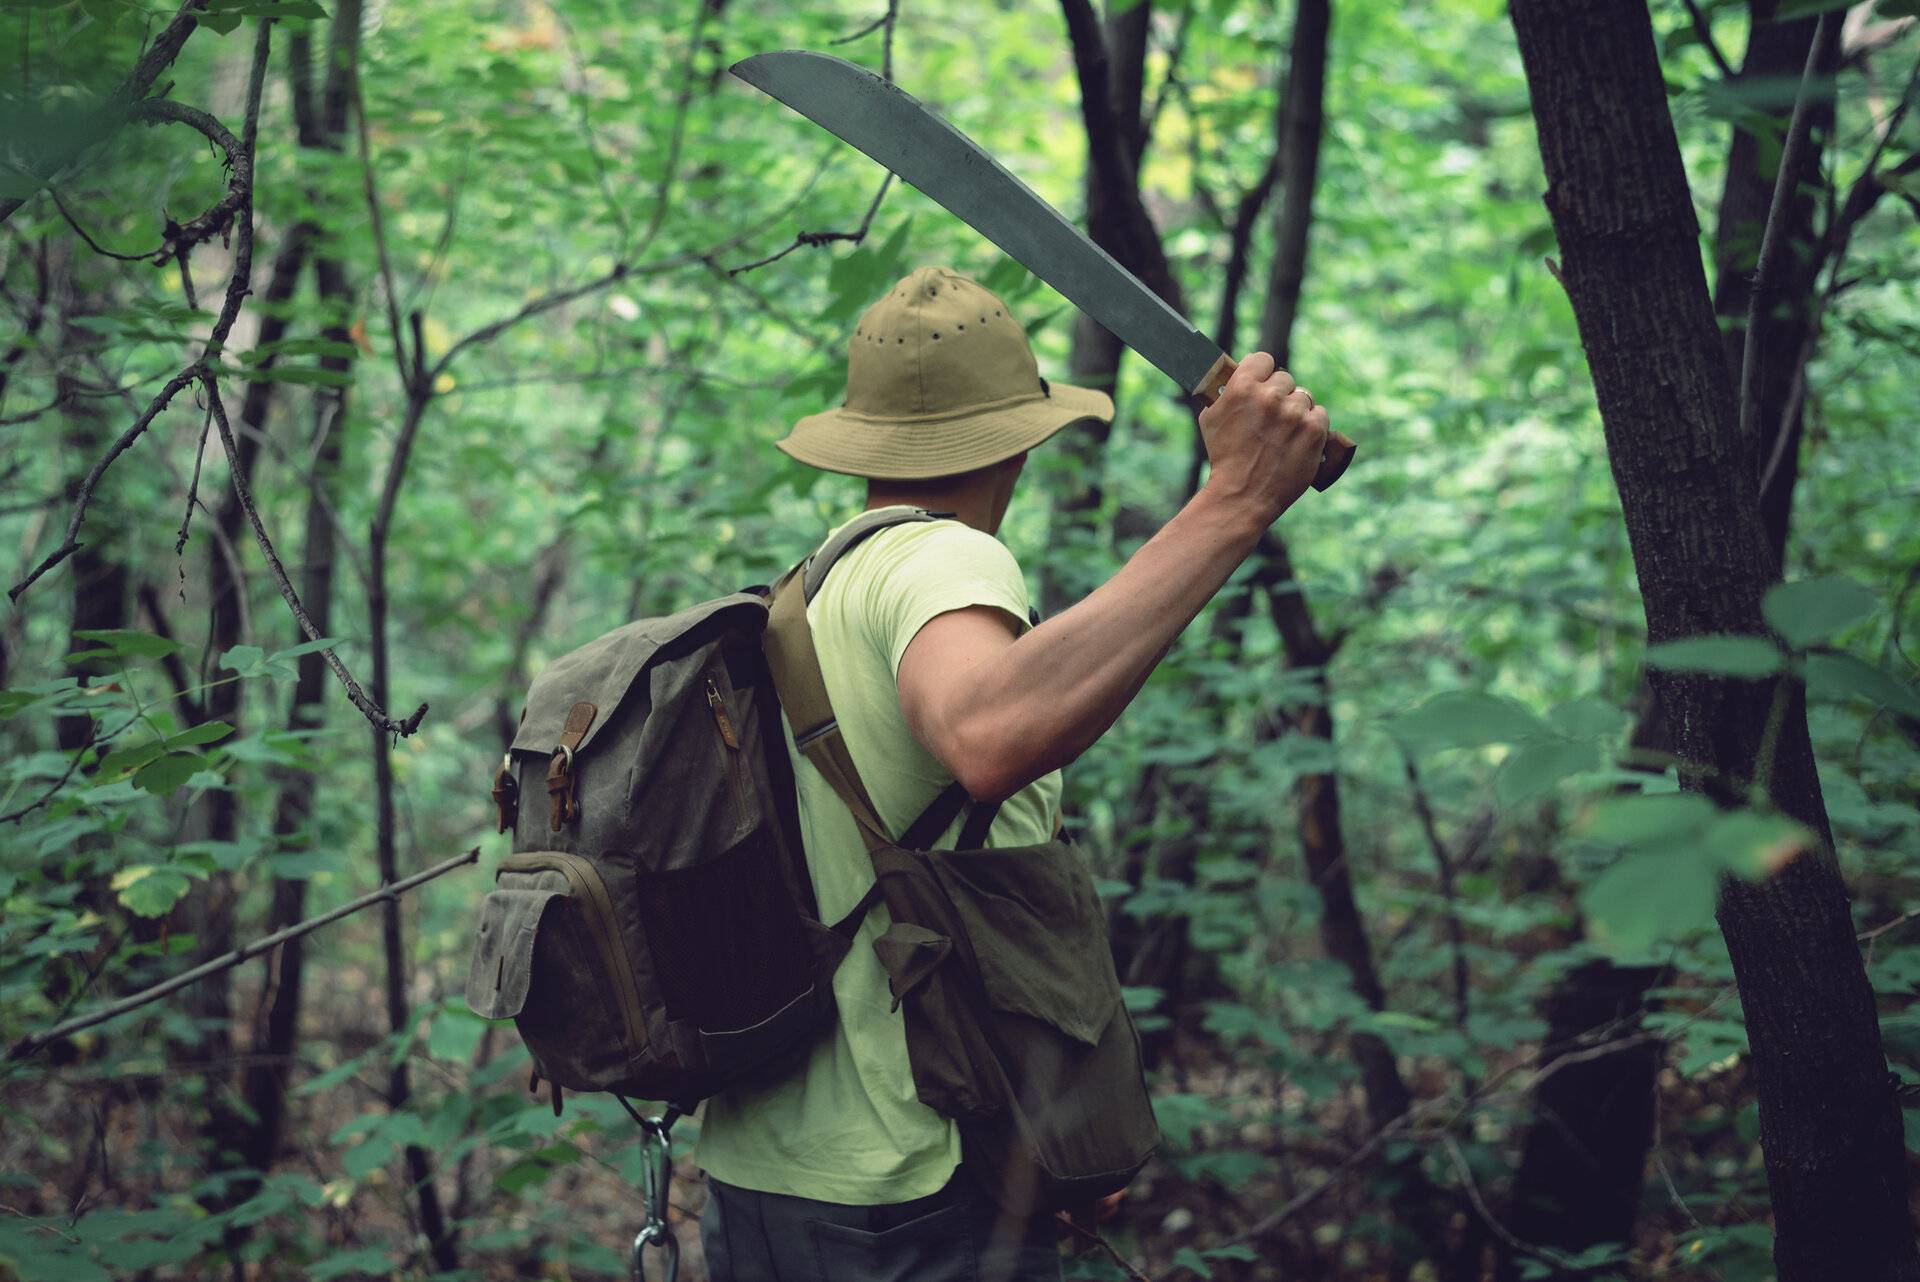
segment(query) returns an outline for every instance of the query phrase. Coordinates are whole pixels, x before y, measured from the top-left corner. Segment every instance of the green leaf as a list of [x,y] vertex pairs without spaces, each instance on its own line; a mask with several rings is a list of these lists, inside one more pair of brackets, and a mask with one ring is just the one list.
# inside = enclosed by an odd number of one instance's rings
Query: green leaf
[[216,720],[200,724],[167,739],[166,746],[170,748],[178,748],[212,742],[223,738],[233,733],[233,725]]
[[1520,744],[1502,763],[1495,777],[1495,793],[1501,805],[1511,807],[1549,791],[1563,779],[1598,764],[1595,744],[1554,739]]
[[101,759],[97,772],[103,777],[111,777],[145,765],[166,751],[165,743],[148,743],[115,750]]
[[1624,856],[1582,889],[1579,898],[1591,940],[1605,953],[1621,962],[1653,960],[1661,945],[1711,927],[1719,877],[1715,863],[1690,851],[1666,852],[1639,851]]
[[206,764],[206,758],[199,753],[170,751],[141,768],[132,779],[136,787],[158,796],[167,796],[184,784]]
[[1758,878],[1776,870],[1798,854],[1812,847],[1816,842],[1814,835],[1802,825],[1782,815],[1762,813],[1750,810],[1718,812],[1705,829],[1701,850],[1721,868],[1747,878]]
[[1190,1246],[1182,1246],[1174,1252],[1171,1262],[1175,1268],[1189,1270],[1202,1279],[1211,1279],[1213,1275],[1211,1267],[1199,1252]]
[[1651,666],[1671,670],[1688,671],[1747,678],[1763,676],[1780,670],[1784,658],[1776,645],[1761,636],[1724,635],[1687,638],[1648,647],[1645,661]]
[[219,663],[220,668],[244,674],[253,672],[258,669],[264,656],[263,648],[252,645],[237,645],[228,649],[221,657]]
[[119,900],[131,912],[140,917],[156,917],[166,912],[185,895],[190,886],[189,877],[173,869],[146,865],[137,865],[123,869],[112,878],[111,885]]
[[[185,648],[181,643],[149,633],[126,629],[105,629],[101,630],[76,630],[71,634],[77,638],[101,643],[104,653],[127,658],[157,658],[181,651]],[[88,654],[96,654],[102,651],[89,651]]]
[[266,657],[266,664],[277,664],[312,653],[316,653],[339,645],[343,639],[338,637],[323,637],[317,640],[310,641],[276,651]]
[[1713,803],[1697,793],[1683,792],[1608,797],[1594,803],[1572,828],[1575,835],[1601,846],[1638,847],[1672,844],[1686,840],[1704,829],[1716,815]]
[[1776,585],[1765,595],[1762,610],[1769,624],[1792,648],[1803,649],[1815,643],[1829,640],[1848,627],[1872,614],[1879,606],[1878,597],[1861,585],[1845,577],[1831,576]]
[[1546,726],[1528,710],[1511,699],[1468,691],[1451,691],[1434,696],[1414,710],[1388,720],[1387,731],[1411,746],[1430,750],[1514,742],[1547,736]]
[[1861,697],[1876,705],[1912,718],[1920,718],[1920,696],[1911,685],[1876,667],[1848,654],[1817,654],[1807,657],[1805,677],[1809,692],[1829,697]]

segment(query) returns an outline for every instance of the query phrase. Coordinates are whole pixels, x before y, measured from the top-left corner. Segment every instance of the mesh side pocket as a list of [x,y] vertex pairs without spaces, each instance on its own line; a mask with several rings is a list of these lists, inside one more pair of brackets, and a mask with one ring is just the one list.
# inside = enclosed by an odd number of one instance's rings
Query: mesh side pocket
[[669,1020],[687,1020],[704,1031],[733,1031],[759,1023],[784,1007],[812,984],[814,968],[801,919],[779,867],[779,848],[763,824],[720,856],[689,868],[641,876],[639,901],[642,921]]

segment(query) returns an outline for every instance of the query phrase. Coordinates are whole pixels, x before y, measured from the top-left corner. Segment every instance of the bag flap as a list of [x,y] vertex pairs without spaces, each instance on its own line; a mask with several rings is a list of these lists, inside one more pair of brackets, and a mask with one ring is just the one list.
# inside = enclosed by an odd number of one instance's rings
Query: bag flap
[[872,945],[888,977],[893,999],[890,1009],[897,1010],[901,1003],[952,951],[952,940],[935,932],[910,923],[894,922]]
[[724,627],[736,627],[755,635],[764,630],[768,604],[763,596],[743,591],[702,603],[671,615],[634,621],[548,663],[534,680],[528,694],[525,713],[509,749],[548,755],[559,745],[574,707],[582,702],[594,706],[593,718],[574,750],[577,755],[587,751],[603,726],[609,723],[638,677],[658,655],[676,653],[682,645],[699,642],[689,634],[708,636]]
[[1095,1046],[1123,1003],[1093,880],[1075,851],[1058,841],[1033,846],[925,853],[966,931],[990,1005],[1042,1020],[1088,1046]]
[[565,874],[557,871],[515,876],[516,885],[493,890],[483,900],[465,991],[467,1004],[474,1013],[490,1020],[517,1016],[523,1008],[530,988],[535,945],[540,922],[553,898],[569,893]]

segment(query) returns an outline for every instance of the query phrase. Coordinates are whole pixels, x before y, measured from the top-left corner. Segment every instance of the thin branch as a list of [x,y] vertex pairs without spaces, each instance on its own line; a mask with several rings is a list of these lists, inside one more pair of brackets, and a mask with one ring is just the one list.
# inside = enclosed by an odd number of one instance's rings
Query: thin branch
[[0,823],[18,822],[50,802],[60,793],[71,779],[90,748],[95,745],[98,729],[98,720],[89,719],[86,737],[73,751],[66,769],[56,781],[38,799],[26,806],[0,816]]
[[212,425],[211,408],[205,414],[194,457],[193,473],[190,481],[181,524],[177,532],[175,548],[176,558],[182,556],[189,537],[189,530],[192,513],[196,505],[205,452]]
[[858,245],[866,238],[875,215],[894,178],[894,174],[889,170],[885,175],[858,227],[852,231],[802,231],[797,233],[791,243],[771,255],[727,270],[728,277],[741,275],[780,260],[796,250],[805,247],[815,247],[838,241],[845,241]]
[[1752,440],[1757,410],[1761,360],[1759,354],[1761,327],[1787,236],[1784,228],[1787,206],[1794,196],[1805,171],[1813,83],[1834,17],[1831,11],[1821,14],[1811,40],[1778,169],[1752,281],[1739,385],[1738,422],[1742,443]]
[[634,252],[646,252],[665,220],[676,180],[695,80],[694,63],[700,49],[707,19],[717,7],[715,0],[696,0],[697,10],[689,40],[671,125],[664,170],[657,190],[653,210]]
[[1413,797],[1416,813],[1429,844],[1438,872],[1438,882],[1445,902],[1454,987],[1456,1025],[1464,1030],[1469,1016],[1469,972],[1466,957],[1464,935],[1455,885],[1455,860],[1441,839],[1430,800],[1422,783],[1412,753],[1403,747],[1401,751],[1406,775]]
[[167,251],[164,245],[153,250],[134,254],[128,254],[110,250],[100,245],[79,222],[68,208],[57,187],[49,184],[47,190],[57,210],[68,225],[83,242],[98,255],[116,260],[132,262],[145,262],[157,259],[163,263],[167,260]]
[[[884,176],[859,225],[854,231],[802,231],[797,233],[791,243],[769,256],[727,270],[727,276],[733,277],[768,265],[803,247],[816,247],[838,241],[846,241],[856,245],[862,243],[868,234],[875,216],[895,176],[889,170]],[[881,16],[855,33],[835,40],[835,44],[849,43],[883,28],[882,79],[889,83],[893,82],[893,48],[898,15],[899,0],[888,0],[887,9]]]
[[81,483],[62,544],[46,557],[24,578],[9,589],[9,598],[15,601],[41,577],[79,550],[78,534],[95,489],[108,467],[133,444],[178,392],[198,376],[202,365],[198,361],[172,378],[141,415],[109,448],[95,463]]
[[[1920,94],[1920,61],[1916,62],[1899,103],[1889,116],[1859,177],[1853,182],[1839,211],[1831,217],[1820,247],[1821,256],[1830,259],[1827,288],[1815,302],[1806,335],[1795,358],[1794,373],[1769,455],[1762,471],[1758,492],[1765,495],[1783,461],[1792,425],[1805,397],[1807,368],[1825,316],[1835,298],[1849,284],[1841,277],[1856,225],[1871,211],[1888,188],[1877,169],[1886,147]],[[1914,153],[1891,171],[1896,176],[1920,170],[1920,153]]]
[[1514,1234],[1495,1218],[1484,1200],[1458,1141],[1451,1134],[1443,1137],[1443,1143],[1473,1207],[1485,1224],[1510,1248],[1522,1254],[1543,1260],[1561,1269],[1578,1273],[1586,1271],[1570,1258],[1552,1250],[1525,1241]]
[[[322,640],[322,635],[303,606],[265,530],[239,459],[237,448],[224,405],[211,372],[202,377],[212,416],[228,459],[235,492],[280,591],[302,632],[312,641]],[[405,720],[396,721],[370,699],[330,647],[319,652],[345,689],[350,700],[372,724],[381,730],[409,737],[417,728],[429,707],[425,701]]]
[[1709,21],[1698,5],[1697,0],[1683,0],[1698,42],[1705,48],[1725,79],[1730,82],[1738,78],[1736,73],[1714,39]]
[[[361,82],[357,67],[350,78],[364,196],[369,212],[378,268],[382,280],[389,325],[393,340],[393,352],[401,386],[412,396],[417,390],[411,385],[405,337],[401,329],[397,294],[370,153],[369,131]],[[417,371],[422,354],[416,349],[412,363]],[[358,59],[358,45],[356,41],[353,57]]]
[[325,925],[379,903],[397,900],[399,895],[455,869],[478,861],[480,849],[477,845],[464,853],[446,860],[412,876],[384,886],[335,909],[253,941],[161,983],[82,1016],[63,1022],[41,1033],[27,1035],[10,1048],[5,1059],[14,1060],[26,1058],[53,1042],[150,1004],[215,973],[226,970]]
[[1063,1213],[1056,1216],[1057,1222],[1063,1224],[1073,1232],[1099,1246],[1117,1266],[1121,1268],[1133,1282],[1153,1282],[1150,1277],[1130,1262],[1099,1231],[1083,1226]]

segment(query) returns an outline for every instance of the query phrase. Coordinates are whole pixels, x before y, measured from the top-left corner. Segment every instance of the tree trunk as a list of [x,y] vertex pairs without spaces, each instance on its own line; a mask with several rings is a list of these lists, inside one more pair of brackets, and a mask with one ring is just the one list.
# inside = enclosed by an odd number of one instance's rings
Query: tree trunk
[[[1643,1042],[1559,1070],[1539,1085],[1516,1176],[1508,1227],[1521,1240],[1572,1254],[1602,1243],[1627,1241],[1638,1215],[1653,1136],[1655,1080],[1662,1058],[1658,1042]],[[1824,259],[1812,226],[1814,200],[1802,194],[1788,205],[1787,242],[1777,306],[1765,313],[1758,416],[1762,434],[1748,460],[1757,478],[1779,426],[1791,434],[1783,465],[1761,500],[1762,517],[1775,558],[1783,558],[1798,451],[1800,412],[1790,401],[1797,355],[1808,340],[1815,306],[1814,285]],[[1752,269],[1771,200],[1774,174],[1759,169],[1756,135],[1736,125],[1732,133],[1714,243],[1715,293],[1730,377],[1737,381],[1743,350]],[[1648,990],[1667,972],[1661,967],[1625,967],[1596,960],[1567,975],[1543,1003],[1549,1028],[1538,1059],[1543,1065],[1598,1034],[1620,1039],[1638,1031]],[[1774,0],[1758,0],[1751,8],[1751,34],[1739,79],[1794,85],[1801,74],[1818,20],[1773,23]],[[1672,746],[1642,679],[1640,718],[1631,740],[1635,752],[1671,753]],[[1832,123],[1832,100],[1824,94],[1815,104],[1809,141],[1814,169]],[[1773,138],[1785,137],[1792,104],[1784,96],[1767,98]],[[1508,1251],[1502,1258],[1501,1278],[1516,1279],[1523,1257]],[[1838,51],[1837,37],[1824,57],[1829,71]]]
[[[1094,18],[1089,0],[1064,0],[1082,98],[1089,157],[1083,185],[1088,236],[1125,264],[1142,261],[1139,245],[1144,236],[1158,246],[1158,234],[1145,213],[1138,186],[1138,168],[1148,139],[1141,112],[1145,62],[1152,17],[1152,0],[1143,0],[1101,22]],[[1083,542],[1095,534],[1094,523],[1105,497],[1101,476],[1111,424],[1089,422],[1055,439],[1060,451],[1059,466],[1067,481],[1051,515],[1050,541],[1058,547]],[[1086,314],[1076,312],[1069,369],[1073,383],[1115,393],[1124,344]],[[1093,585],[1066,577],[1075,559],[1053,557],[1041,568],[1040,609],[1048,616],[1065,608]],[[1172,279],[1162,258],[1163,284]]]
[[[1511,11],[1529,84],[1548,186],[1545,199],[1564,255],[1561,270],[1587,354],[1643,596],[1650,644],[1700,634],[1765,632],[1760,597],[1780,575],[1760,513],[1748,444],[1737,439],[1735,396],[1700,261],[1690,194],[1668,110],[1650,22],[1643,0],[1514,0]],[[1889,1086],[1874,1007],[1835,859],[1806,727],[1803,691],[1796,686],[1654,670],[1648,682],[1682,760],[1682,786],[1733,803],[1755,768],[1770,709],[1778,694],[1777,747],[1764,787],[1775,805],[1813,830],[1818,845],[1763,882],[1726,884],[1718,910],[1746,1010],[1776,1233],[1775,1258],[1781,1282],[1815,1279],[1920,1279],[1920,1262],[1906,1214],[1900,1120]]]

